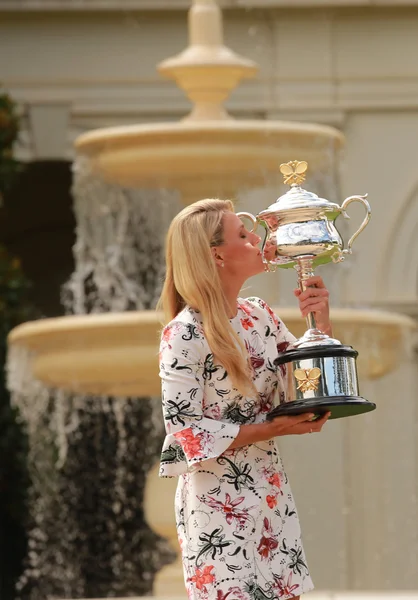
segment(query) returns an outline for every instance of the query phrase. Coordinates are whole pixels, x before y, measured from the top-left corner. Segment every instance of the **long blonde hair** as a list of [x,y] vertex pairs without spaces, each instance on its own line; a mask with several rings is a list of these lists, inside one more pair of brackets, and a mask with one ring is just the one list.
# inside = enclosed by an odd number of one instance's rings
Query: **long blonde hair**
[[173,320],[186,305],[201,311],[205,335],[213,355],[228,373],[235,387],[244,395],[254,395],[255,389],[251,376],[252,372],[245,347],[228,320],[228,306],[216,265],[210,247],[223,244],[223,215],[229,211],[234,212],[233,203],[229,200],[205,199],[189,205],[176,215],[169,228],[166,243],[166,276],[158,307],[164,311],[167,321]]

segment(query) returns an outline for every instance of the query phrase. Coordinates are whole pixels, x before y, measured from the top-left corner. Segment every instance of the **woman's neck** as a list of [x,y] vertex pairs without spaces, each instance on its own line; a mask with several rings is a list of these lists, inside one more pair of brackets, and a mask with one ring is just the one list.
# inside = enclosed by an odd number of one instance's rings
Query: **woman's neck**
[[243,283],[232,280],[226,280],[226,277],[222,279],[222,285],[227,305],[228,318],[234,318],[237,314],[237,300]]

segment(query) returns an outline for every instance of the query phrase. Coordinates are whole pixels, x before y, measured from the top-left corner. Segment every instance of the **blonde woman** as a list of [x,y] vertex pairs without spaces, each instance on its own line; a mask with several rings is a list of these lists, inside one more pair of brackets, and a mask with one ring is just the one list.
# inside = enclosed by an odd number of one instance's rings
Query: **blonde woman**
[[[286,372],[275,368],[273,362],[279,350],[283,350],[295,339],[264,301],[254,297],[243,299],[238,294],[246,279],[264,270],[258,235],[246,230],[229,201],[207,199],[188,206],[175,217],[168,231],[166,257],[166,277],[160,303],[169,322],[162,332],[160,351],[160,370],[166,437],[162,451],[160,477],[179,477],[175,503],[176,519],[187,591],[190,600],[262,600],[297,597],[313,588],[301,541],[300,527],[291,491],[274,439],[278,436],[320,432],[329,414],[316,421],[311,413],[295,417],[279,417],[267,423],[266,416],[276,402],[286,401]],[[319,328],[330,334],[328,294],[321,277],[313,277],[309,284],[315,286],[302,293],[295,291],[302,315],[313,311]]]

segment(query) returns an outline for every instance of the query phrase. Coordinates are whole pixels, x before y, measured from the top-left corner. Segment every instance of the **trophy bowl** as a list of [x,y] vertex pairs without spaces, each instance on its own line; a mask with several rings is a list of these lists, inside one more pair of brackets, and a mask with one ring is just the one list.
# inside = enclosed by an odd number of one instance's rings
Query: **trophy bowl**
[[[307,289],[306,281],[314,275],[314,270],[317,266],[331,262],[336,263],[343,261],[346,255],[352,253],[352,243],[367,225],[371,216],[371,209],[366,196],[349,196],[340,206],[300,187],[305,178],[308,165],[306,161],[291,161],[280,166],[286,184],[291,188],[273,204],[256,216],[246,212],[239,212],[238,217],[251,220],[253,230],[260,225],[264,230],[262,253],[266,270],[274,271],[278,268],[293,268],[297,271],[299,288],[303,291]],[[307,317],[308,328],[304,335],[293,343],[274,360],[276,367],[286,370],[288,381],[287,399],[267,415],[268,420],[285,415],[295,415],[313,411],[318,416],[330,411],[332,419],[356,415],[374,410],[377,406],[359,395],[356,361],[358,354],[356,350],[325,334],[317,328],[314,315],[310,313]],[[349,219],[346,209],[353,202],[361,202],[366,210],[366,215],[358,230],[350,237],[346,248],[335,224],[338,215]]]

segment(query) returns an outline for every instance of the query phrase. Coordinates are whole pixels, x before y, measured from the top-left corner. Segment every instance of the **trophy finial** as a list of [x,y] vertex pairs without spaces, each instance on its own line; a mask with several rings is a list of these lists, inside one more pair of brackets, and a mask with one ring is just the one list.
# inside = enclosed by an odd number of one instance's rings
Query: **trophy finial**
[[284,177],[284,183],[294,186],[294,185],[298,185],[304,181],[306,176],[306,172],[308,168],[308,163],[305,161],[299,161],[295,160],[280,165],[280,171]]

